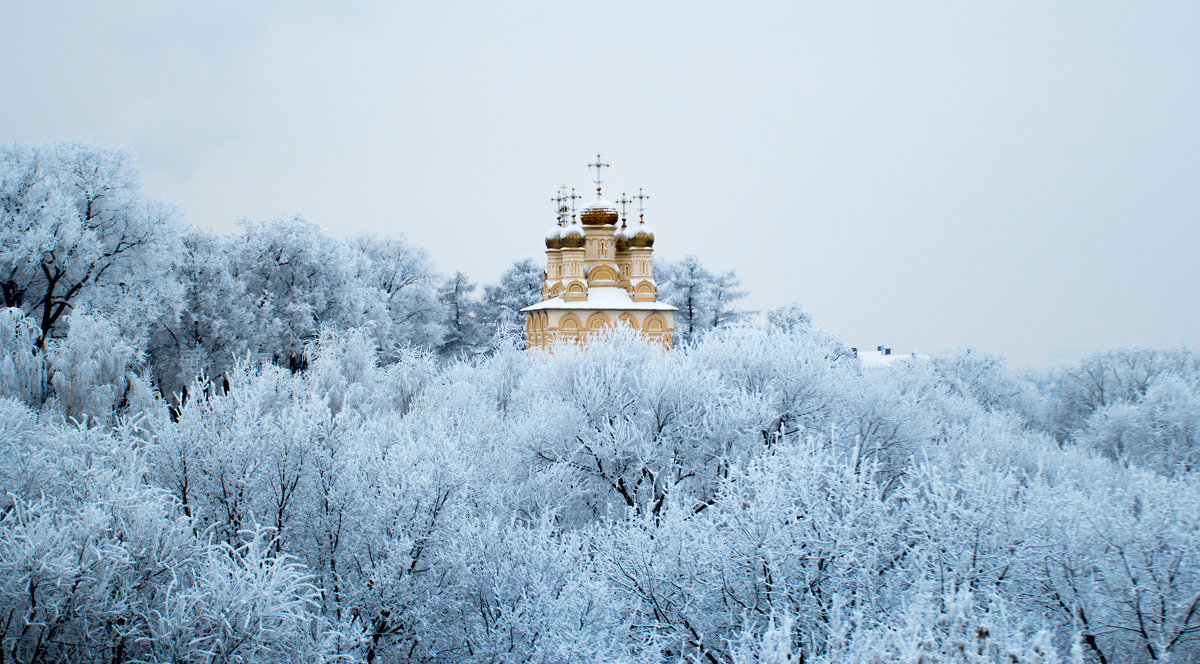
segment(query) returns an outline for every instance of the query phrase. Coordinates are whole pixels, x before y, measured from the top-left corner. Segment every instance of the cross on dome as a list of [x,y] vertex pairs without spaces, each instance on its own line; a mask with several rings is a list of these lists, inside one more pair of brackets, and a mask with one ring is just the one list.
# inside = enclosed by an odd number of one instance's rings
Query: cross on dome
[[574,219],[576,215],[575,210],[575,200],[581,198],[580,196],[576,195],[574,188],[572,186],[570,196],[564,198],[571,200],[571,205],[572,219]]
[[644,200],[651,197],[647,194],[643,194],[643,189],[639,186],[638,194],[632,197],[638,201],[639,218],[644,224]]
[[564,199],[562,190],[560,189],[555,197],[550,199],[555,205],[556,218],[560,225],[563,218],[563,206],[562,204]]
[[596,185],[597,197],[601,198],[601,185],[602,181],[601,174],[601,168],[610,167],[610,164],[604,163],[601,160],[601,156],[598,152],[596,159],[597,162],[588,164],[588,168],[596,168],[596,175],[593,180]]
[[567,191],[568,188],[566,184],[560,186],[555,199],[556,203],[556,215],[560,226],[565,225],[568,208],[566,201],[568,200]]
[[626,205],[633,201],[626,198],[626,193],[622,191],[621,198],[616,201],[617,204],[621,205],[621,213],[622,225],[624,226],[626,215]]

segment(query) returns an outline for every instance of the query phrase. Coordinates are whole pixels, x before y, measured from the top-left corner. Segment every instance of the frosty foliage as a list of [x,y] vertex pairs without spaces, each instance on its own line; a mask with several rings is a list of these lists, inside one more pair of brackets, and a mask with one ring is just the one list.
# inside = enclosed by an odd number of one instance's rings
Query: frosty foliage
[[115,324],[100,314],[84,309],[78,309],[68,317],[68,333],[64,338],[51,340],[47,345],[46,356],[55,396],[64,416],[73,420],[108,425],[119,410],[128,411],[131,394],[146,391],[145,382],[134,372],[144,360],[139,349],[133,346],[124,338]]
[[476,283],[470,281],[465,273],[458,272],[442,281],[437,296],[443,312],[443,325],[445,332],[442,343],[438,347],[438,351],[444,355],[454,358],[462,358],[482,351],[487,338],[487,329],[483,316],[483,306],[473,295],[477,287]]
[[42,343],[62,333],[64,317],[83,302],[104,313],[128,335],[142,338],[152,321],[173,316],[179,304],[179,293],[175,280],[167,278],[178,252],[179,214],[172,206],[142,197],[140,177],[129,152],[86,143],[70,142],[35,146],[0,145],[0,286],[6,307],[17,307],[38,322]]
[[40,402],[45,389],[45,368],[44,355],[39,345],[40,331],[34,321],[27,317],[19,308],[11,307],[0,309],[0,397],[12,398],[31,403]]
[[398,234],[382,236],[363,234],[354,239],[351,245],[363,259],[358,264],[358,277],[369,290],[368,305],[374,309],[368,316],[373,320],[376,339],[385,361],[398,357],[404,347],[412,346],[429,348],[440,344],[444,333],[441,326],[440,309],[435,293],[438,277],[426,252]]
[[658,299],[676,307],[674,322],[677,343],[691,341],[709,330],[743,321],[750,313],[736,309],[736,303],[748,294],[742,289],[740,279],[733,270],[717,275],[708,270],[696,255],[688,255],[677,261],[656,260],[655,277],[658,284]]
[[179,317],[161,319],[153,326],[148,349],[157,378],[165,393],[172,394],[201,372],[214,376],[226,373],[236,358],[244,356],[251,349],[253,324],[258,313],[247,295],[247,283],[234,277],[232,258],[236,239],[214,235],[192,228],[183,236],[181,256],[176,264],[175,275],[182,289],[182,307]]
[[517,260],[502,274],[498,283],[485,287],[483,301],[484,315],[494,328],[491,334],[517,338],[522,335],[526,319],[520,310],[540,302],[545,275],[542,264],[530,258]]
[[512,333],[517,310],[537,294],[537,263],[518,261],[481,297],[463,274],[442,280],[421,250],[398,236],[341,241],[300,216],[247,224],[243,233],[224,236],[177,228],[171,215],[150,216],[127,155],[95,146],[67,144],[2,149],[0,279],[8,307],[0,310],[0,662],[683,662],[779,664],[854,662],[1200,662],[1200,357],[1188,350],[1119,349],[1031,375],[1012,372],[999,357],[967,350],[868,369],[796,304],[770,311],[765,325],[735,324],[736,276],[714,277],[695,258],[663,267],[661,294],[686,304],[684,343],[666,354],[625,329],[573,346],[526,353]]
[[304,345],[314,337],[323,322],[343,327],[365,325],[373,303],[364,282],[355,278],[360,259],[345,242],[324,237],[314,223],[298,214],[264,222],[246,221],[244,235],[234,249],[232,267],[234,276],[245,285],[245,292],[254,312],[249,338],[256,340],[254,350],[268,352],[284,366],[294,370],[303,366]]

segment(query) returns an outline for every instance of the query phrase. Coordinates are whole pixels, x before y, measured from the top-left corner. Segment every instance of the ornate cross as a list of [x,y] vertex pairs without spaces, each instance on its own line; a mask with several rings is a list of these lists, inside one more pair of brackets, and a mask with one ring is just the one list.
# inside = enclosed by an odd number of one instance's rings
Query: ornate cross
[[598,152],[595,163],[588,164],[588,168],[596,168],[596,175],[593,182],[596,184],[597,194],[598,198],[600,196],[602,179],[601,176],[601,168],[610,167],[610,165],[601,161],[601,156]]
[[620,199],[615,202],[621,206],[621,211],[622,227],[626,226],[625,225],[626,211],[626,205],[632,201],[626,198],[625,192],[622,192]]
[[644,224],[644,200],[649,199],[650,195],[644,194],[641,187],[639,187],[638,194],[632,197],[638,201],[639,209],[639,219]]
[[566,190],[569,188],[564,184],[560,186],[560,187],[554,200],[557,202],[556,213],[558,221],[560,226],[564,226],[566,222],[566,215],[567,209],[565,202],[567,199]]
[[562,190],[560,189],[555,197],[551,198],[550,200],[555,203],[556,218],[560,226],[563,218],[563,214],[562,203],[564,199]]
[[575,200],[581,198],[580,196],[576,195],[574,188],[572,186],[571,190],[571,194],[567,199],[571,200],[572,221],[575,217]]

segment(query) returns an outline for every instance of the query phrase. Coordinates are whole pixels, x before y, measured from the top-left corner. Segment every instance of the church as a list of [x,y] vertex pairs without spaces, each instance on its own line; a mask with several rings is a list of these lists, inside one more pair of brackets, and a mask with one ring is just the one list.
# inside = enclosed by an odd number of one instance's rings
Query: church
[[[541,302],[522,310],[526,315],[526,348],[546,348],[561,340],[582,342],[590,335],[618,325],[627,325],[668,350],[672,346],[674,307],[657,301],[657,288],[653,274],[653,248],[655,236],[645,221],[645,200],[650,198],[641,191],[630,199],[623,194],[616,202],[622,209],[602,198],[601,169],[608,167],[597,154],[596,162],[587,166],[595,169],[596,198],[576,213],[574,190],[568,195],[564,186],[555,197],[556,223],[545,238],[547,262]],[[624,206],[638,202],[638,222],[635,226],[627,223]]]

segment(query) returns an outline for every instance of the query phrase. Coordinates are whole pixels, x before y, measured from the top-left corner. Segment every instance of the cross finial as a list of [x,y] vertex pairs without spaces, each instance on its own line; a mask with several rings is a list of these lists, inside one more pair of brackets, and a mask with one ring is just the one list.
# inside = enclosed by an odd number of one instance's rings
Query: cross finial
[[625,192],[622,192],[620,199],[616,201],[621,207],[621,211],[622,227],[625,228],[626,210],[626,205],[632,201],[626,198]]
[[555,197],[550,199],[555,205],[556,221],[561,225],[563,214],[563,207],[562,203],[564,199],[562,190],[560,189]]
[[566,203],[567,199],[566,191],[568,187],[565,185],[561,185],[554,200],[556,201],[556,215],[559,225],[562,226],[566,224],[566,214],[568,210]]
[[643,193],[643,190],[640,186],[637,194],[633,198],[638,201],[639,217],[639,222],[644,223],[644,200],[649,199],[649,195]]
[[566,197],[567,199],[571,200],[571,204],[572,222],[574,222],[576,216],[575,207],[575,200],[582,197],[576,195],[574,188],[572,186],[570,196]]
[[588,164],[588,168],[596,168],[596,175],[593,181],[596,185],[597,197],[600,197],[602,180],[601,175],[601,168],[610,167],[610,165],[601,161],[601,156],[598,152],[595,163]]

